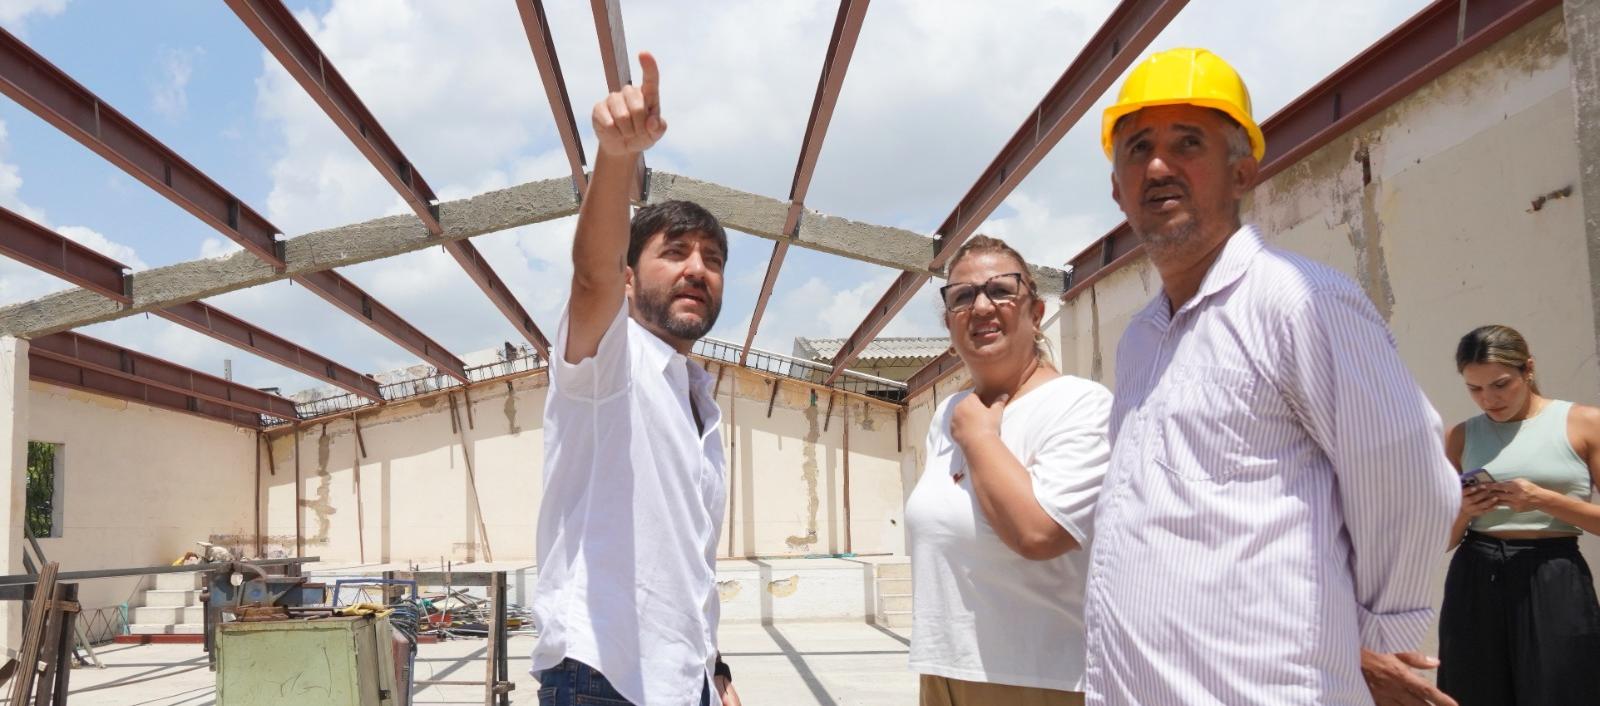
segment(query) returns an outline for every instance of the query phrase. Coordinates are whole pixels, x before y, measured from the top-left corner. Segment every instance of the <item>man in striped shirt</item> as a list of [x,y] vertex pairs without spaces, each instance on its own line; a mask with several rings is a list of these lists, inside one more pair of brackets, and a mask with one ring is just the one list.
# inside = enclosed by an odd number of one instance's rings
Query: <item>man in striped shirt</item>
[[1113,163],[1112,192],[1161,277],[1163,291],[1131,320],[1118,348],[1112,426],[1113,454],[1100,499],[1086,599],[1089,704],[1455,704],[1413,671],[1437,664],[1415,653],[1432,620],[1431,581],[1459,503],[1459,486],[1443,453],[1440,421],[1399,358],[1384,322],[1356,284],[1328,267],[1266,246],[1256,228],[1240,225],[1239,202],[1253,185],[1265,146],[1242,81],[1222,60],[1203,50],[1183,49],[1156,54],[1134,69],[1104,121],[1103,140]]

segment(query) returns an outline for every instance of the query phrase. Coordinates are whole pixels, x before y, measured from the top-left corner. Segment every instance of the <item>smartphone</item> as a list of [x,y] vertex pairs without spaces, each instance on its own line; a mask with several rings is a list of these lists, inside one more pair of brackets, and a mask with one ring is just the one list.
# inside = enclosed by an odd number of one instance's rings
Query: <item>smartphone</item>
[[1463,488],[1473,487],[1481,484],[1497,482],[1485,468],[1477,468],[1461,474],[1460,481]]

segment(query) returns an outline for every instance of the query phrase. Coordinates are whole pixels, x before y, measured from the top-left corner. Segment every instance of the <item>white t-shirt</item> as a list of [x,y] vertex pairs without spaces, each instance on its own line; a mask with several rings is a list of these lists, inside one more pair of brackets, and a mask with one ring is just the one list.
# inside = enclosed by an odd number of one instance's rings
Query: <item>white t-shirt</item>
[[[714,662],[719,609],[714,566],[726,495],[719,409],[712,397],[713,377],[630,318],[625,303],[601,339],[596,355],[573,365],[562,360],[569,326],[564,314],[556,339],[544,423],[544,493],[537,524],[538,582],[532,606],[541,635],[533,650],[530,671],[537,673],[569,657],[599,670],[628,701],[645,706],[697,706]],[[697,431],[689,396],[704,422]],[[721,703],[712,689],[712,705]]]
[[974,495],[964,455],[950,434],[951,410],[971,392],[955,393],[937,408],[927,439],[927,461],[921,478],[907,501],[906,514],[913,578],[913,626],[909,666],[916,672],[961,680],[1082,692],[1085,663],[1084,595],[1095,501],[1110,457],[1107,430],[1112,397],[1107,388],[1086,379],[1063,375],[1041,385],[1006,407],[1001,424],[1001,439],[1032,476],[1033,493],[1043,510],[1084,547],[1045,562],[1026,559],[1005,545],[990,525]]

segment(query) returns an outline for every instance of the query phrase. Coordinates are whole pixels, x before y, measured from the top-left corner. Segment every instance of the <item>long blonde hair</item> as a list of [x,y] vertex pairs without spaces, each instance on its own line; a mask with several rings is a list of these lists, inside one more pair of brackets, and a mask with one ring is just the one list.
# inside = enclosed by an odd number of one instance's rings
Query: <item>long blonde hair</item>
[[[1038,300],[1038,289],[1036,281],[1023,257],[1013,248],[1001,239],[981,234],[977,234],[968,239],[956,252],[946,266],[946,273],[953,271],[958,263],[968,255],[990,253],[996,253],[1015,260],[1019,267],[1022,281],[1030,298]],[[1042,321],[1035,321],[1034,343],[1036,353],[1042,364],[1055,368],[1053,352],[1050,342],[1042,330]]]

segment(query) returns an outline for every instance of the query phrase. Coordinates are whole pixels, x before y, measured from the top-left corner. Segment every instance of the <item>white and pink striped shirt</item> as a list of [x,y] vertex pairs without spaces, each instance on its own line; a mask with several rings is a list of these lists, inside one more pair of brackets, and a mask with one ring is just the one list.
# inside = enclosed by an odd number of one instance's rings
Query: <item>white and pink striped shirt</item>
[[1358,286],[1332,268],[1266,246],[1249,225],[1231,236],[1194,297],[1173,313],[1164,293],[1133,318],[1119,344],[1111,428],[1114,450],[1098,506],[1086,601],[1089,704],[1371,704],[1359,667],[1360,648],[1389,652],[1416,650],[1432,620],[1433,575],[1459,504],[1459,484],[1443,452],[1440,420],[1404,366],[1383,321]]

